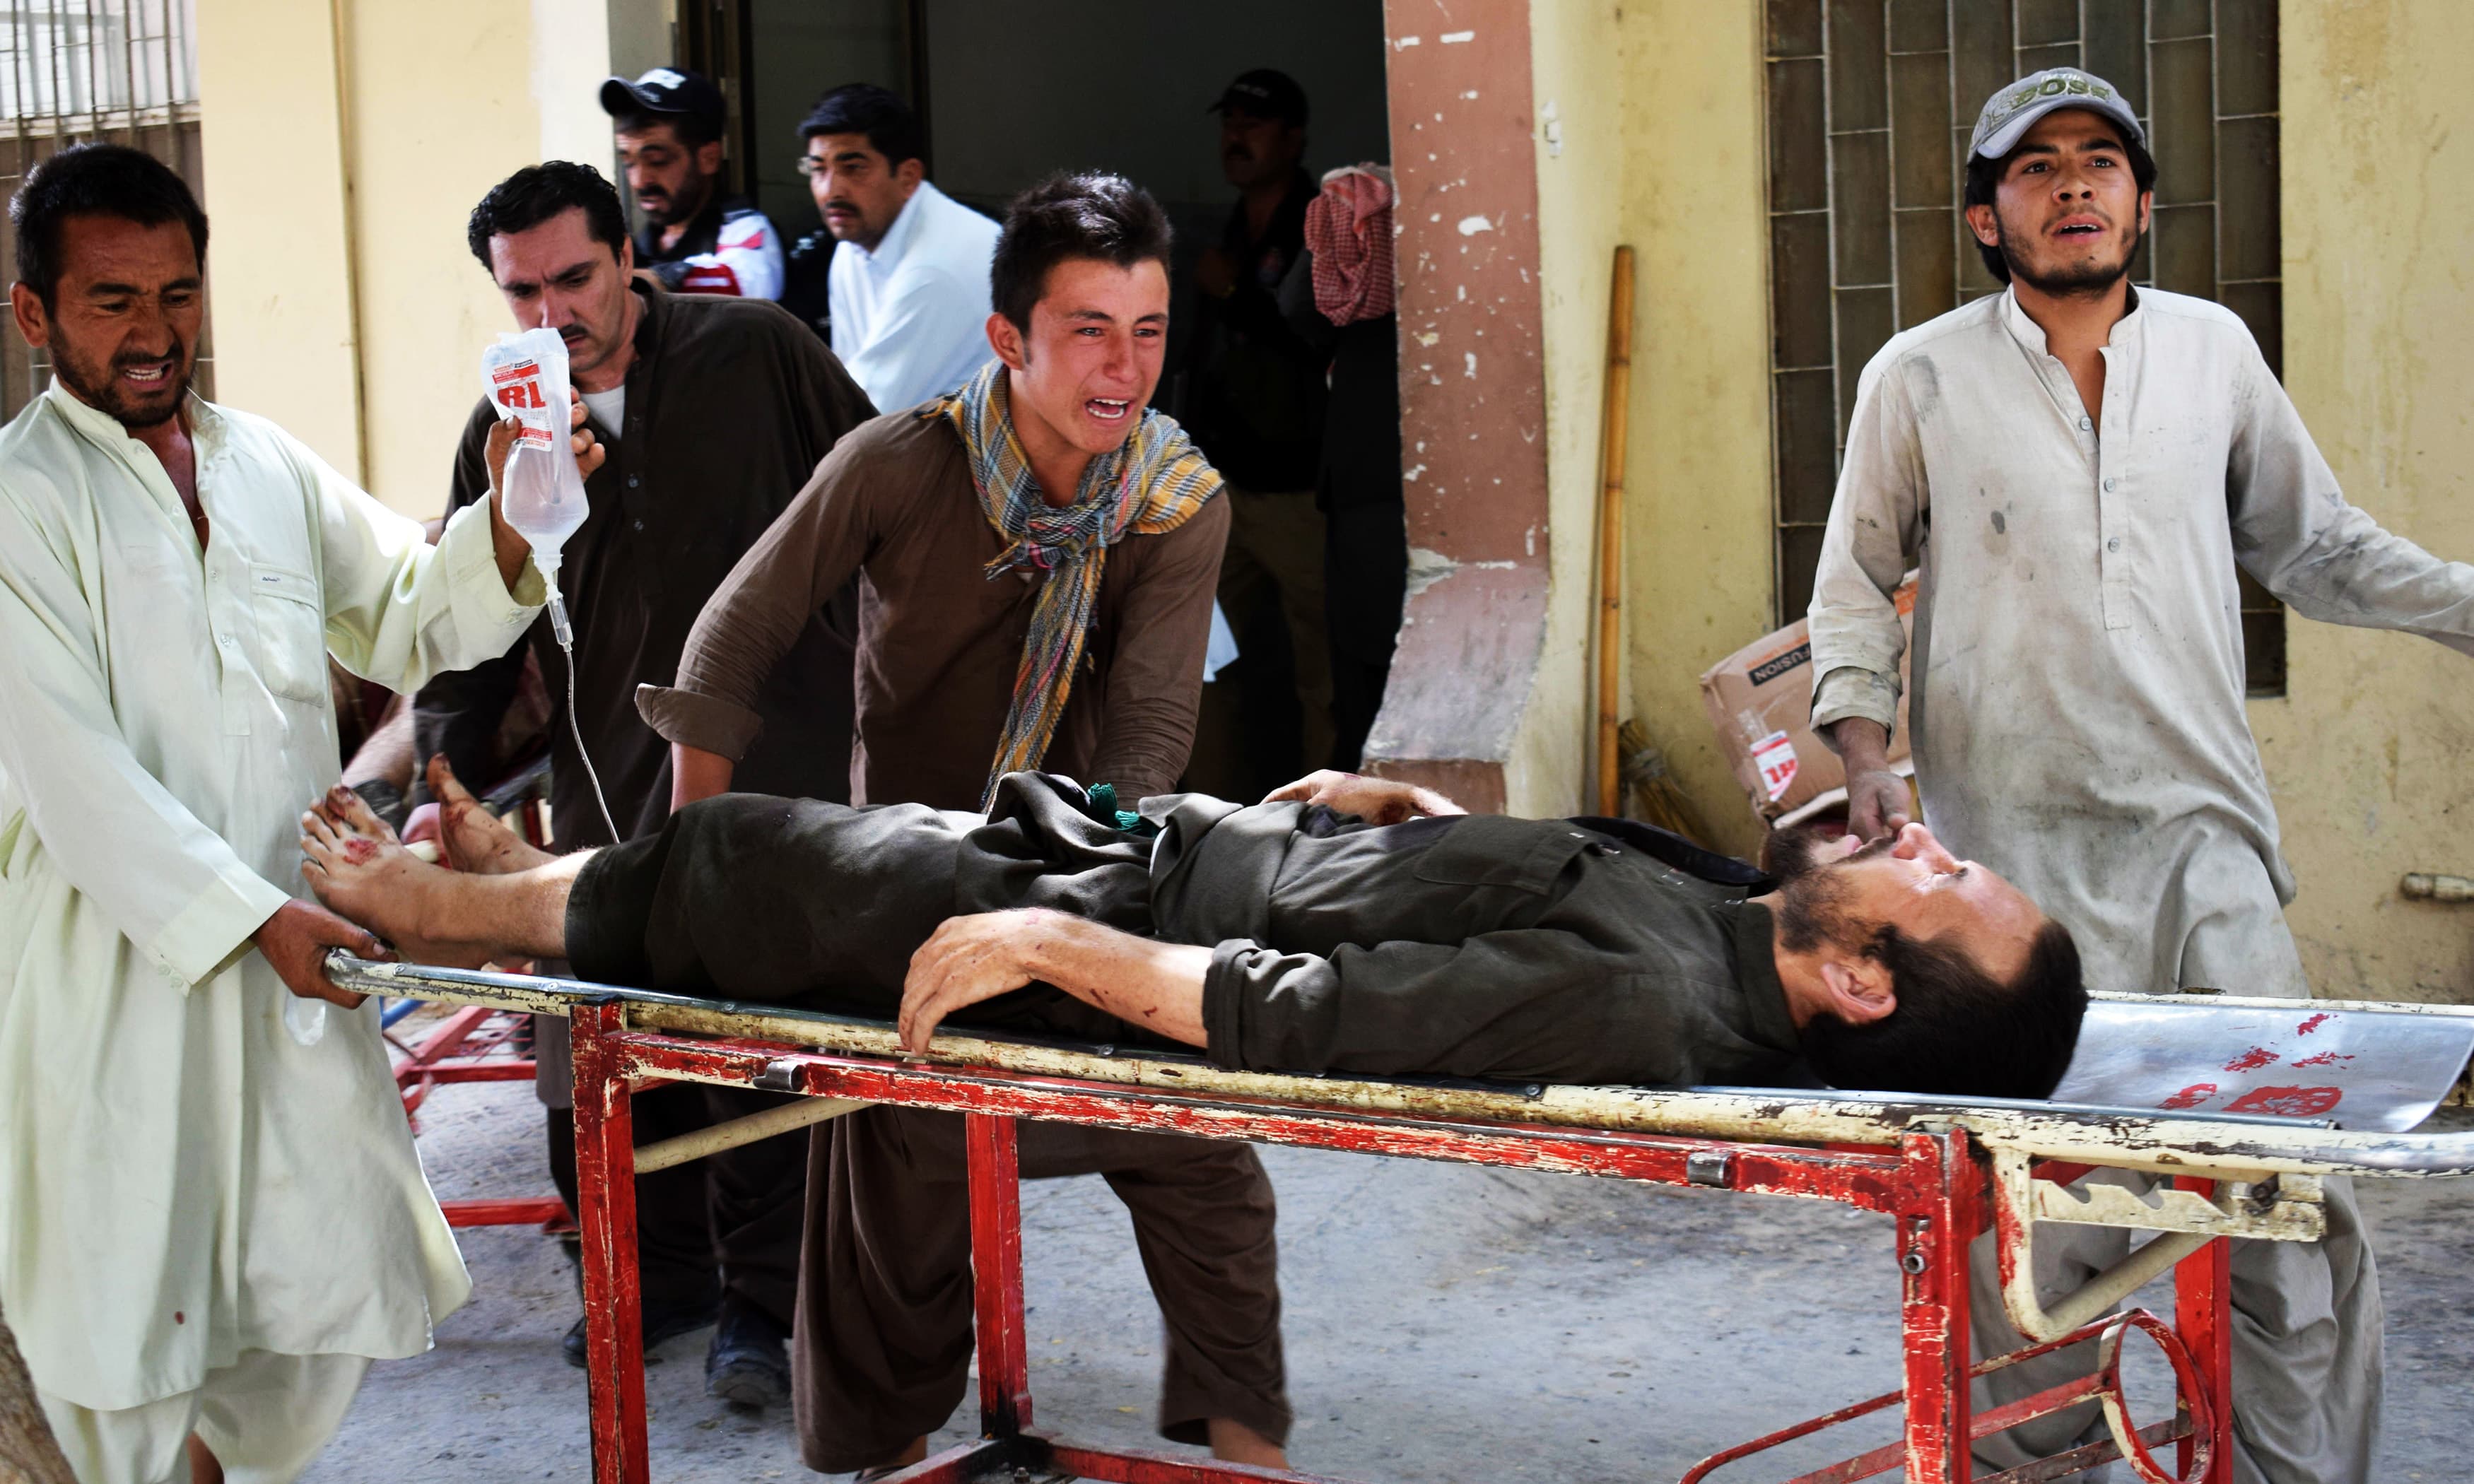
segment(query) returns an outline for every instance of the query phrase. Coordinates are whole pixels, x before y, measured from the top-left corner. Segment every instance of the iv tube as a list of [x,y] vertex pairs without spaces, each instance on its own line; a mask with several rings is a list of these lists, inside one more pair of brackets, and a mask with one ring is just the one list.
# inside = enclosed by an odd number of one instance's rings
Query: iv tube
[[549,586],[547,605],[554,635],[561,649],[567,674],[567,707],[578,757],[584,768],[603,822],[613,844],[624,843],[624,837],[618,829],[581,731],[577,706],[572,631],[559,591],[555,584],[555,567],[543,574]]

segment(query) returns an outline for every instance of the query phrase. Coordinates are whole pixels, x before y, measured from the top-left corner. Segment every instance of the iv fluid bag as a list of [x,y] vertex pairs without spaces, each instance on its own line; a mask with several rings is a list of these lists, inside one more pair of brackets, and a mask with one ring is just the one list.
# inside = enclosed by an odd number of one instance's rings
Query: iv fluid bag
[[531,544],[535,564],[546,573],[556,571],[564,543],[584,523],[588,511],[587,497],[570,441],[569,359],[565,343],[556,329],[539,328],[501,337],[483,352],[482,371],[485,393],[505,415],[517,417],[522,425],[504,475],[501,513],[508,524]]

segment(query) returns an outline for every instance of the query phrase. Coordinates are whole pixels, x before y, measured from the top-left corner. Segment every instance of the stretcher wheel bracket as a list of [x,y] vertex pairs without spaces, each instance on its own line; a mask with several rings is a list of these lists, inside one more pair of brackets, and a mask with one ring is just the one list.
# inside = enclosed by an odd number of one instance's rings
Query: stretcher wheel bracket
[[[1977,1484],[2049,1484],[2118,1458],[2126,1461],[2144,1484],[2204,1484],[2210,1479],[2212,1410],[2191,1353],[2176,1331],[2146,1310],[2133,1310],[2086,1325],[2064,1335],[1975,1365],[1968,1374],[1972,1379],[2092,1339],[2098,1343],[2098,1367],[2091,1374],[1988,1411],[1973,1420],[1968,1436],[1975,1441],[2094,1400],[2100,1403],[2111,1438],[1977,1479]],[[2142,1429],[2132,1427],[2122,1377],[2122,1343],[2134,1329],[2149,1336],[2164,1352],[2175,1377],[2175,1417]],[[1680,1484],[1699,1484],[1726,1466],[1901,1403],[1904,1393],[1893,1391],[1802,1423],[1707,1457],[1683,1475]],[[1798,1475],[1786,1484],[1848,1484],[1892,1472],[1906,1461],[1906,1444],[1903,1441]],[[2181,1474],[2166,1472],[2149,1449],[2163,1443],[2185,1443],[2189,1461]]]

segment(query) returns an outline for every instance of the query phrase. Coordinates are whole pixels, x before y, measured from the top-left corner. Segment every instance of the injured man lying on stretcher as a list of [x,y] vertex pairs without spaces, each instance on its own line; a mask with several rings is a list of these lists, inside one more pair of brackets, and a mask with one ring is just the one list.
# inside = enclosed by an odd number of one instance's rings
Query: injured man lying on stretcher
[[679,810],[657,834],[596,851],[548,857],[467,807],[458,858],[497,874],[445,870],[417,859],[347,790],[303,815],[304,876],[323,901],[418,961],[450,964],[563,957],[587,980],[881,1017],[897,1015],[907,1045],[922,1050],[941,1021],[1119,1043],[1185,1044],[1232,1068],[1646,1085],[1774,1084],[2031,1099],[2049,1094],[2068,1066],[2087,1000],[2070,933],[1990,870],[1952,858],[1921,825],[1874,845],[1803,843],[1764,872],[1633,822],[1469,816],[1425,789],[1321,773],[1251,807],[1191,793],[1145,800],[1139,817],[1063,778],[1024,772],[1003,779],[985,815],[727,794]]

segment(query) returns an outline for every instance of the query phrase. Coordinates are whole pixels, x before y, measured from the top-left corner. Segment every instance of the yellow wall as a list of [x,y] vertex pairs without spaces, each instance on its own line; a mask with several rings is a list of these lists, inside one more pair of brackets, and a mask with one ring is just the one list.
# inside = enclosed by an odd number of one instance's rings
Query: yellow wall
[[537,0],[525,7],[468,0],[261,0],[261,4],[202,7],[199,18],[206,202],[215,226],[212,275],[219,396],[274,417],[396,509],[426,517],[444,510],[453,445],[476,397],[479,350],[514,323],[464,242],[465,220],[485,190],[518,167],[547,157],[581,158],[609,171],[609,127],[596,103],[614,36],[666,32],[644,15],[648,0]]
[[1532,46],[1540,251],[1541,348],[1544,368],[1549,518],[1543,534],[1553,584],[1538,678],[1522,715],[1506,772],[1508,807],[1516,814],[1556,815],[1593,809],[1591,662],[1594,623],[1592,582],[1598,449],[1611,263],[1624,207],[1621,102],[1625,80],[1614,0],[1532,0]]
[[1636,301],[1626,470],[1625,713],[1642,720],[1723,845],[1749,851],[1759,833],[1698,702],[1698,673],[1769,629],[1772,599],[1766,222],[1763,178],[1759,7],[1691,0],[1536,0],[1532,12],[1538,146],[1553,589],[1540,679],[1522,720],[1509,780],[1515,812],[1552,813],[1584,806],[1593,792],[1594,523],[1612,249],[1620,241],[1636,247]]
[[1721,848],[1751,853],[1762,834],[1700,704],[1698,674],[1772,628],[1773,586],[1768,281],[1760,7],[1692,0],[1630,0],[1625,6],[1625,231],[1639,258],[1627,490],[1627,634],[1631,647],[1631,712],[1647,728]]
[[[2283,6],[2282,130],[2286,386],[2350,498],[2388,526],[2445,557],[2474,561],[2474,420],[2463,390],[2474,383],[2474,289],[2463,270],[2464,244],[2474,240],[2474,97],[2462,84],[2462,60],[2474,54],[2474,6],[2410,0],[2290,0]],[[2412,869],[2474,874],[2474,660],[2412,636],[2289,620],[2289,697],[2250,707],[2301,894],[2288,913],[2317,993],[2474,1001],[2474,909],[2400,900],[2397,877]]]
[[358,354],[334,10],[324,0],[279,0],[256,6],[202,6],[197,18],[206,205],[212,225],[209,272],[218,398],[274,418],[349,477],[361,477],[362,462]]
[[[480,348],[514,323],[484,271],[464,246],[465,218],[491,184],[538,158],[542,130],[534,98],[530,10],[455,0],[418,5],[354,0],[348,24],[347,71],[353,191],[352,225],[362,317],[366,486],[394,507],[424,517],[444,512],[454,444],[477,396]],[[440,78],[459,79],[449,106],[439,106]]]

